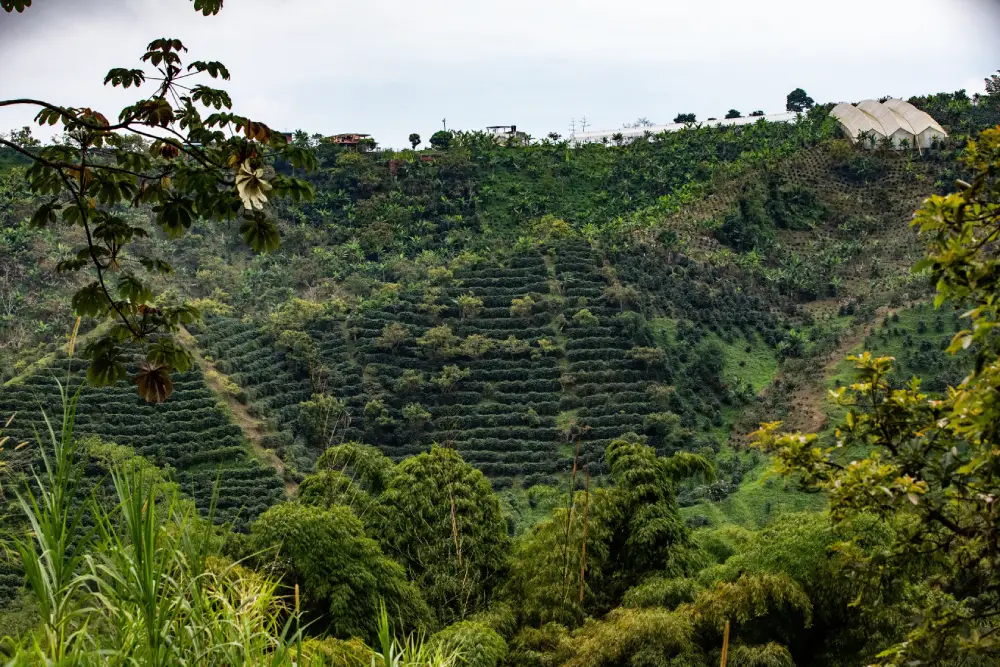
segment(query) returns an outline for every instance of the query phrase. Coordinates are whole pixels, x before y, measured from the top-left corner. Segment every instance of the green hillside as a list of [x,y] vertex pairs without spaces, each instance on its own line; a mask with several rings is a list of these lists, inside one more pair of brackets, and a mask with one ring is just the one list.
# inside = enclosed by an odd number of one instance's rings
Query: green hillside
[[[993,264],[974,265],[987,278],[962,284],[974,260],[945,253],[930,270],[911,270],[930,251],[910,223],[922,202],[967,178],[985,227],[995,221],[1000,134],[982,133],[991,167],[959,160],[978,154],[969,139],[1000,118],[996,94],[972,101],[958,93],[913,99],[947,123],[952,139],[925,151],[863,149],[846,140],[821,104],[791,122],[686,129],[640,139],[574,147],[560,140],[502,142],[481,133],[445,132],[425,151],[342,146],[297,132],[291,143],[311,160],[262,159],[259,173],[241,162],[235,183],[307,181],[314,197],[273,196],[269,204],[282,245],[254,254],[240,236],[273,245],[268,225],[230,192],[208,188],[204,208],[233,204],[244,222],[239,234],[216,215],[185,216],[170,198],[93,206],[130,234],[129,250],[103,267],[100,280],[117,281],[119,301],[102,302],[79,249],[90,229],[32,216],[43,199],[27,187],[22,160],[0,152],[0,427],[6,531],[15,538],[0,562],[1,654],[21,656],[69,646],[99,663],[107,656],[143,655],[129,663],[258,664],[361,667],[422,646],[439,652],[414,663],[433,667],[711,665],[732,649],[728,665],[851,667],[878,662],[884,649],[988,656],[933,664],[993,664],[996,597],[993,485],[951,501],[951,475],[977,489],[995,430],[989,325],[968,341],[979,362],[943,352],[964,323],[953,310],[931,308],[935,289],[949,290],[954,303],[986,298]],[[63,408],[57,379],[80,392],[73,433],[46,439],[41,410],[57,417]],[[190,306],[176,339],[143,336],[119,324],[121,308],[144,325]],[[866,350],[897,359],[885,382],[855,384],[858,369],[844,357]],[[849,412],[828,397],[850,385],[868,399]],[[154,256],[173,266],[137,286],[128,266],[158,267]],[[975,367],[982,384],[964,389],[968,410],[950,393]],[[932,244],[970,245],[955,223]],[[153,159],[160,166],[184,159],[160,144]],[[904,383],[916,374],[931,395],[908,395]],[[935,285],[927,277],[949,261],[957,268]],[[760,424],[780,420],[796,434],[782,436]],[[80,635],[52,640],[57,621]],[[940,615],[928,630],[914,611]],[[102,358],[101,341],[122,346]],[[166,208],[179,222],[161,229]]]
[[[920,250],[907,223],[911,211],[951,170],[950,154],[859,153],[838,139],[822,107],[795,123],[694,129],[619,146],[503,145],[477,134],[454,135],[450,146],[422,160],[419,152],[367,153],[319,145],[320,170],[307,175],[318,191],[312,203],[280,204],[284,241],[279,252],[256,257],[200,224],[174,246],[139,239],[137,251],[167,250],[177,273],[161,281],[165,303],[193,297],[206,316],[191,328],[208,363],[225,378],[223,399],[242,403],[256,423],[245,437],[278,456],[286,483],[300,481],[327,446],[350,440],[374,444],[395,460],[427,450],[433,442],[453,447],[502,489],[555,483],[570,472],[578,443],[583,464],[601,475],[605,446],[626,432],[641,434],[662,453],[684,450],[733,457],[742,472],[761,464],[733,450],[730,440],[761,417],[761,399],[784,360],[801,357],[878,306],[927,293],[907,272]],[[58,294],[75,284],[66,277],[44,291],[34,286],[71,242],[64,231],[33,232],[15,222],[31,199],[7,170],[5,242],[17,251],[21,293],[17,318],[7,318],[4,331],[19,352],[7,375],[31,374],[30,360],[59,346],[68,305]],[[144,452],[171,446],[171,436],[154,429],[132,443],[127,431],[107,434]],[[219,447],[251,449],[229,425],[232,437]],[[741,471],[726,488],[739,488]]]
[[[0,415],[16,416],[4,434],[14,441],[34,441],[35,432],[47,432],[40,408],[53,419],[59,418],[62,411],[58,380],[71,392],[80,389],[79,409],[74,431],[81,436],[97,436],[105,441],[127,446],[173,476],[181,489],[206,513],[211,507],[213,492],[217,492],[216,514],[219,519],[244,527],[283,495],[281,481],[273,469],[264,466],[252,457],[244,435],[220,406],[218,398],[206,386],[200,372],[192,371],[177,377],[173,400],[163,405],[150,405],[136,396],[134,387],[126,383],[105,390],[88,387],[81,371],[81,362],[64,358],[55,361],[45,371],[19,382],[5,385],[0,392]],[[8,458],[7,466],[27,475],[32,465],[38,465],[37,449],[30,446]]]

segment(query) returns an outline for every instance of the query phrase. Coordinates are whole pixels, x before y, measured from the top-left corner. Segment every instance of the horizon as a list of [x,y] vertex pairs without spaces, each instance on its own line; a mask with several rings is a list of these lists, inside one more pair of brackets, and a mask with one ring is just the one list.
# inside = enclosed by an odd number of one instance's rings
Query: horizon
[[[881,0],[877,12],[886,15],[905,9],[936,29],[934,41],[907,30],[858,31],[854,22],[831,21],[829,7],[804,8],[787,0],[746,7],[731,0],[715,0],[711,7],[665,7],[637,0],[617,5],[610,20],[608,6],[589,0],[583,6],[563,0],[539,6],[524,1],[468,7],[450,0],[440,0],[418,11],[399,0],[331,6],[285,0],[277,5],[258,0],[227,4],[219,16],[204,18],[184,3],[155,4],[154,0],[95,0],[84,9],[70,0],[54,0],[25,9],[24,14],[0,15],[0,61],[23,60],[34,65],[8,73],[0,81],[0,98],[31,96],[66,105],[89,106],[110,114],[134,100],[136,91],[114,91],[101,84],[110,67],[135,67],[145,43],[158,36],[178,37],[190,48],[189,59],[222,60],[233,74],[225,85],[237,110],[280,131],[304,130],[310,134],[368,133],[383,147],[405,148],[409,133],[418,132],[425,143],[438,129],[475,130],[491,125],[514,125],[536,138],[555,132],[566,138],[585,116],[589,130],[611,130],[642,117],[666,125],[679,113],[695,113],[699,119],[722,118],[729,109],[783,113],[786,93],[801,86],[819,103],[920,95],[966,89],[970,95],[983,89],[983,78],[1000,68],[1000,45],[992,37],[1000,23],[1000,5],[989,0],[915,1]],[[32,114],[5,108],[0,111],[0,132],[32,124]],[[849,0],[840,15],[873,15],[872,4]],[[65,59],[85,44],[96,52],[88,59]],[[94,35],[114,35],[94,45]]]

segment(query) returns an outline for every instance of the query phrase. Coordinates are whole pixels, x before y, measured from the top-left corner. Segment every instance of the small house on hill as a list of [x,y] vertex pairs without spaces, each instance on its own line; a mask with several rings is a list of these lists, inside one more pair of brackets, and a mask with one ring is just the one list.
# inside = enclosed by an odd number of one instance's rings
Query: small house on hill
[[344,133],[330,136],[326,138],[327,142],[340,145],[357,147],[362,140],[370,137],[372,135],[359,133]]

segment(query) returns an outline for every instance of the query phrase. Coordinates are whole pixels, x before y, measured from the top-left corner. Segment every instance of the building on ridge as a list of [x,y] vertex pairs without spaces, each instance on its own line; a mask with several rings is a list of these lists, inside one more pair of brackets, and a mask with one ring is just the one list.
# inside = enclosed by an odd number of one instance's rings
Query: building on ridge
[[651,137],[664,132],[674,132],[693,127],[718,127],[737,126],[754,124],[758,122],[794,122],[800,114],[792,112],[785,113],[710,120],[705,122],[687,123],[675,123],[606,130],[575,132],[568,138],[569,143],[575,146],[584,144],[599,143],[605,144],[619,142],[628,143],[633,140],[645,137]]
[[372,135],[360,133],[343,133],[341,134],[333,135],[325,138],[325,141],[335,144],[340,145],[355,147],[364,139],[368,138]]
[[866,138],[861,144],[867,148],[873,148],[888,141],[895,150],[907,148],[929,149],[948,136],[947,132],[927,113],[902,100],[890,98],[882,102],[871,100],[864,100],[856,105],[841,103],[834,106],[830,113],[838,122],[849,139],[855,143]]

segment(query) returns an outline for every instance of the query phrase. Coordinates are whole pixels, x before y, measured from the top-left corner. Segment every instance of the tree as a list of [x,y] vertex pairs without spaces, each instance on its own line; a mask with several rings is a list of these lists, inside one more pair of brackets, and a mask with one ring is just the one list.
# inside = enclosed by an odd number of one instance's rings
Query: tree
[[498,584],[509,546],[506,521],[488,480],[453,450],[434,445],[431,451],[403,460],[381,499],[385,512],[386,522],[379,534],[386,552],[404,564],[411,578],[418,583],[442,622],[461,620],[489,603],[494,589]]
[[735,207],[731,208],[725,215],[721,226],[716,229],[715,234],[718,239],[737,250],[744,252],[756,249],[764,250],[773,242],[776,232],[774,223],[766,208],[766,197],[759,186],[752,184],[744,187]]
[[464,339],[458,349],[459,353],[465,356],[476,359],[480,358],[488,352],[494,347],[495,343],[491,338],[478,334],[472,334]]
[[41,146],[41,142],[33,136],[31,126],[24,126],[20,129],[10,131],[6,136],[0,133],[0,137],[4,137],[17,146],[23,148],[36,148]]
[[741,112],[735,109],[730,109],[725,116],[726,119],[730,119],[737,118],[741,117]]
[[554,132],[549,132],[547,135],[548,139],[554,142],[558,141],[561,139],[561,135],[559,133],[552,131]]
[[406,369],[397,379],[394,385],[395,392],[406,394],[415,394],[421,390],[425,384],[424,374],[414,369]]
[[[994,398],[1000,393],[1000,362],[994,330],[999,313],[1000,260],[992,248],[1000,237],[1000,129],[989,129],[968,144],[964,166],[974,177],[953,195],[929,197],[913,220],[928,245],[928,256],[914,268],[926,271],[937,286],[936,305],[951,301],[969,310],[970,328],[957,332],[948,350],[954,354],[970,349],[976,352],[972,371],[959,385],[938,396],[923,392],[918,378],[903,386],[889,382],[894,360],[864,353],[854,358],[858,383],[835,390],[837,401],[849,407],[834,447],[821,447],[816,434],[781,434],[779,422],[764,424],[754,437],[758,446],[775,455],[777,471],[801,476],[802,484],[830,492],[830,516],[837,527],[863,516],[873,516],[892,531],[888,544],[870,554],[855,538],[841,547],[853,571],[865,574],[863,603],[873,604],[895,580],[907,582],[911,624],[905,638],[879,656],[880,664],[935,663],[950,659],[996,662],[1000,649],[991,639],[998,627],[1000,572],[993,564],[1000,560],[1000,544],[994,538],[996,507],[1000,491],[1000,468],[995,464],[1000,448],[1000,406]],[[842,444],[870,454],[849,463],[837,455]]]
[[326,447],[332,444],[338,429],[342,424],[345,430],[350,421],[349,411],[345,402],[337,397],[327,394],[314,394],[310,400],[299,404],[299,422],[305,436],[313,446]]
[[394,351],[401,345],[412,338],[406,326],[398,322],[391,322],[383,327],[381,334],[375,341],[375,346],[382,349],[388,349]]
[[[0,144],[31,160],[27,180],[41,201],[30,220],[38,227],[59,223],[83,229],[86,242],[58,266],[58,271],[87,271],[90,279],[71,299],[77,316],[115,320],[115,324],[86,344],[83,355],[91,361],[86,377],[94,386],[110,386],[125,378],[127,353],[137,349],[145,355],[132,379],[146,400],[161,402],[172,393],[171,371],[185,371],[193,363],[190,354],[173,340],[173,333],[199,316],[190,304],[158,305],[150,282],[153,276],[172,271],[164,257],[132,251],[133,242],[148,235],[147,228],[122,214],[124,209],[150,208],[154,223],[174,239],[181,238],[196,220],[238,223],[245,242],[256,252],[270,252],[280,244],[279,228],[263,211],[269,197],[309,198],[313,188],[304,181],[264,171],[273,159],[279,157],[296,167],[312,168],[316,162],[309,151],[291,144],[264,124],[231,112],[231,99],[225,91],[197,82],[198,78],[229,79],[229,71],[219,62],[193,61],[185,67],[182,59],[187,50],[180,40],[163,38],[152,41],[140,59],[154,69],[116,68],[108,72],[104,83],[125,89],[155,82],[152,93],[110,117],[86,106],[65,107],[34,99],[1,100],[0,106],[24,106],[38,108],[36,120],[40,125],[61,126],[68,141],[43,147],[22,145],[26,142],[0,137]],[[195,7],[207,15],[219,12],[221,0],[195,0]],[[2,9],[21,12],[31,3],[21,0],[3,0]]]
[[995,74],[991,75],[985,79],[985,90],[987,94],[991,96],[996,95],[1000,95],[1000,70]]
[[624,312],[626,307],[636,305],[639,298],[639,293],[632,285],[626,285],[616,280],[603,290],[604,296],[618,302],[620,307],[621,312]]
[[430,383],[438,387],[443,392],[447,393],[453,391],[457,384],[471,375],[471,371],[467,368],[461,368],[456,365],[448,365],[443,368],[442,373],[438,376],[431,378]]
[[815,104],[814,98],[809,97],[803,88],[797,88],[786,96],[786,111],[795,112],[799,113],[812,108]]
[[585,328],[590,328],[598,326],[600,322],[598,317],[593,314],[588,308],[582,308],[572,318],[574,323],[578,326]]
[[679,113],[673,120],[674,123],[696,123],[696,115],[693,113]]
[[421,138],[419,134],[415,133],[411,133],[408,138],[408,140],[411,144],[414,151],[421,142]]
[[440,130],[433,134],[430,139],[430,143],[433,148],[441,150],[447,149],[450,145],[453,138],[453,133],[445,130]]
[[277,347],[284,352],[288,359],[294,362],[307,373],[313,393],[318,394],[322,391],[327,370],[320,357],[318,345],[307,333],[300,331],[287,330],[282,332],[277,339]]
[[436,358],[446,357],[453,353],[455,347],[458,342],[458,337],[454,335],[450,326],[446,325],[441,325],[427,330],[424,335],[417,339],[417,343],[425,352],[429,357]]
[[403,417],[407,422],[411,430],[415,434],[420,433],[426,424],[431,418],[431,413],[426,410],[420,403],[410,403],[404,407],[402,413]]
[[765,112],[762,110],[756,110],[748,114],[752,117],[757,117],[764,116]]
[[380,429],[392,426],[394,421],[389,412],[388,407],[382,398],[374,398],[366,403],[363,410],[363,415],[365,423],[370,431],[376,432]]
[[416,588],[407,580],[405,569],[384,554],[376,541],[366,536],[361,522],[347,507],[333,506],[325,508],[293,503],[282,503],[271,508],[259,517],[251,527],[252,544],[262,565],[283,577],[288,585],[299,584],[304,604],[321,613],[332,634],[346,639],[354,636],[374,637],[380,602],[384,602],[394,617],[404,619],[413,627],[419,627],[430,621],[429,609]]
[[529,295],[525,295],[524,297],[516,297],[512,299],[510,310],[510,315],[517,317],[527,317],[531,315],[535,302],[533,298]]
[[612,493],[615,514],[619,517],[612,528],[609,547],[609,563],[614,570],[614,579],[626,588],[652,573],[669,576],[682,576],[691,568],[694,549],[690,541],[689,531],[679,513],[674,486],[677,481],[699,473],[713,480],[714,472],[709,462],[699,455],[682,452],[668,458],[657,457],[655,450],[632,439],[621,438],[612,442],[606,450],[606,460],[616,487]]
[[459,296],[455,301],[459,309],[461,319],[471,318],[476,316],[481,310],[483,306],[483,300],[470,292]]

